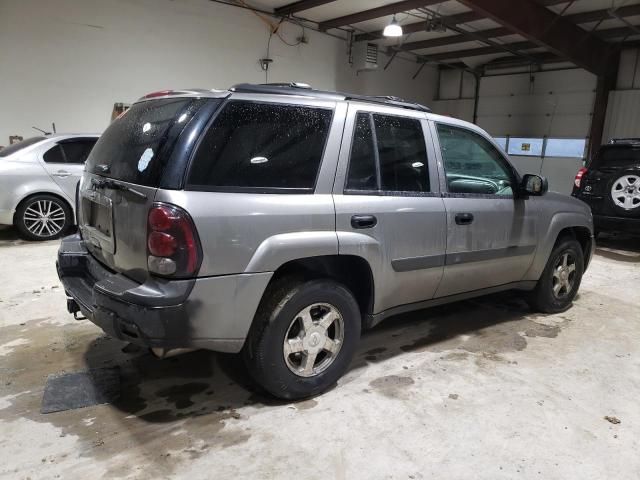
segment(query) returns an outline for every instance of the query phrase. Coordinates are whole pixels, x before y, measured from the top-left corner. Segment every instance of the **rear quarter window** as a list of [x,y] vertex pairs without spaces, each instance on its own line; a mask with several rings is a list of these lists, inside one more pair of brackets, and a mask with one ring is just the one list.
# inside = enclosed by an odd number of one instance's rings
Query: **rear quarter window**
[[267,192],[274,190],[306,193],[313,192],[332,118],[333,111],[329,109],[305,106],[236,101],[230,101],[221,111],[204,137],[194,157],[187,184],[190,190],[244,191]]

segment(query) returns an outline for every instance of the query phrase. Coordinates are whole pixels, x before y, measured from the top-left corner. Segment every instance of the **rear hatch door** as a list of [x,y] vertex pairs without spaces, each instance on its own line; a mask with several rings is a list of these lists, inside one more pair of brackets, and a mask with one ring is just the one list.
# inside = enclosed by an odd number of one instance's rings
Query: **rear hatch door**
[[122,116],[113,122],[99,139],[87,160],[86,168],[78,192],[80,230],[91,254],[108,267],[124,274],[137,281],[144,282],[148,276],[146,239],[148,212],[155,199],[156,191],[167,183],[166,173],[171,172],[174,179],[167,181],[174,188],[180,188],[189,151],[184,143],[194,143],[198,135],[198,130],[206,121],[221,99],[185,97],[165,97],[136,103]]

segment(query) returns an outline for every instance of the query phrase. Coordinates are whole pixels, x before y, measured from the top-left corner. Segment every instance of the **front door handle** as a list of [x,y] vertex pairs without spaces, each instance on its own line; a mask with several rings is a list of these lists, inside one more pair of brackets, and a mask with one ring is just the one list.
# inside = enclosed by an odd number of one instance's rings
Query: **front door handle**
[[474,218],[473,214],[469,213],[457,213],[455,216],[455,221],[457,225],[469,225],[473,222]]
[[377,218],[372,215],[354,215],[351,219],[351,226],[355,229],[360,229],[373,228],[377,223]]
[[53,175],[57,177],[64,178],[72,175],[71,174],[71,173],[67,171],[63,170],[58,170],[58,171],[53,174]]

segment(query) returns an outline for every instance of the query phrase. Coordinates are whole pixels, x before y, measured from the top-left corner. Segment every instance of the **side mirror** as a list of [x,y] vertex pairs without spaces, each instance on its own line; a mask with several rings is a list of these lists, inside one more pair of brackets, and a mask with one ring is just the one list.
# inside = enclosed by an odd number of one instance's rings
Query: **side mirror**
[[546,178],[538,175],[532,174],[525,174],[522,179],[521,186],[521,191],[527,195],[536,196],[540,196],[545,194],[548,190],[548,182]]

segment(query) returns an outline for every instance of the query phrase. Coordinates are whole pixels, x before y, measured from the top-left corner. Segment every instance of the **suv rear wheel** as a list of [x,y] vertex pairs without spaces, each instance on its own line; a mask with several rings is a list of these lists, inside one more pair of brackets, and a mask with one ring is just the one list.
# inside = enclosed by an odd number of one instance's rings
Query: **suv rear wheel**
[[268,290],[260,306],[243,352],[248,369],[254,380],[272,395],[285,399],[301,399],[321,393],[334,384],[344,373],[350,364],[359,340],[361,323],[359,307],[351,292],[344,286],[332,280],[315,280],[302,282],[290,279],[281,282]]
[[71,210],[66,202],[55,196],[47,194],[39,194],[31,197],[22,202],[17,209],[15,215],[15,225],[23,237],[30,240],[40,241],[56,239],[63,235],[68,230],[71,225],[73,220]]
[[558,313],[566,310],[570,307],[579,287],[584,270],[584,258],[581,245],[577,240],[570,238],[565,238],[558,241],[551,254],[544,270],[534,290],[528,298],[529,303],[535,310],[547,313]]

